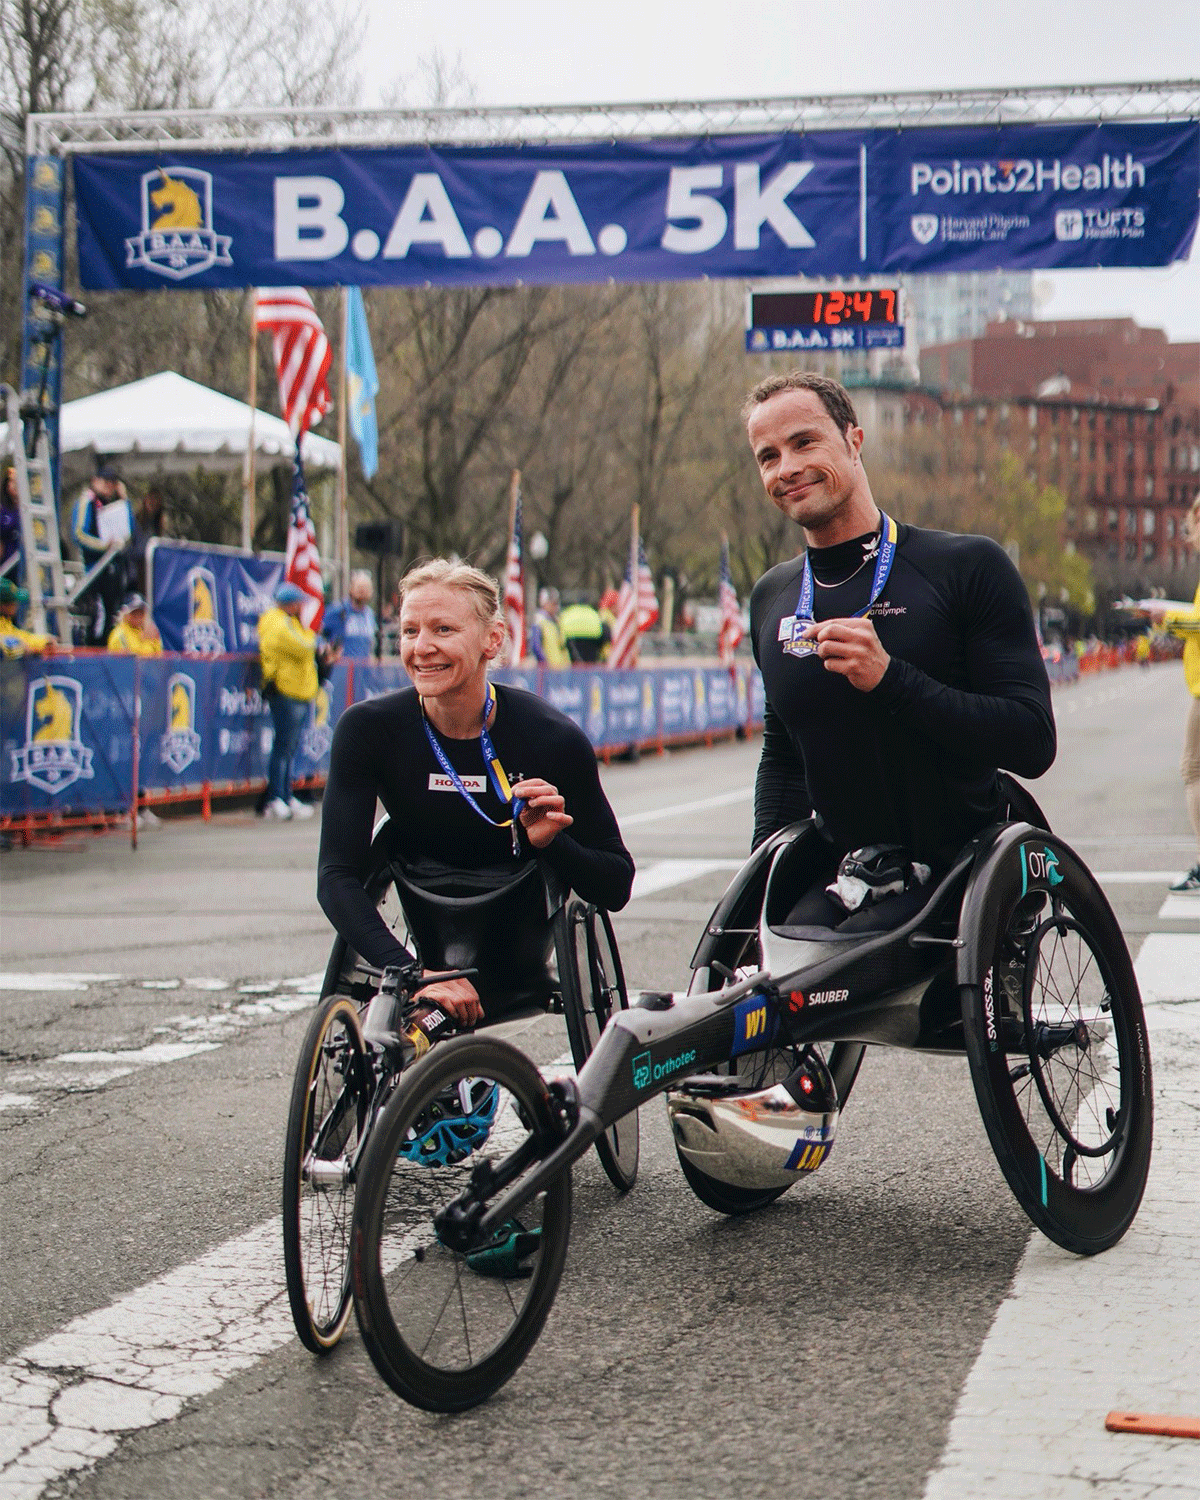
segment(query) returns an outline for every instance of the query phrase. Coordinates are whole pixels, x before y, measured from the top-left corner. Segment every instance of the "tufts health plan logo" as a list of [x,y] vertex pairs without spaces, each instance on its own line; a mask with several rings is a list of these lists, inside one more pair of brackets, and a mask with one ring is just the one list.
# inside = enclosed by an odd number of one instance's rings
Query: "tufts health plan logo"
[[215,265],[231,266],[231,237],[215,233],[213,217],[213,185],[211,173],[193,167],[161,167],[141,177],[141,233],[125,241],[127,268],[139,267],[176,281],[204,272]]

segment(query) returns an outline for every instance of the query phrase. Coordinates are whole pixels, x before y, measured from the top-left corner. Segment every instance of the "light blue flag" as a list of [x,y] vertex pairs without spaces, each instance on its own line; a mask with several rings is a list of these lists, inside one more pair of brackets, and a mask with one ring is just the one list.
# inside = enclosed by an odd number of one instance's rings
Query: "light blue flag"
[[352,431],[359,445],[364,476],[369,481],[378,469],[378,440],[375,400],[379,385],[361,290],[356,286],[347,290],[345,335],[348,415]]

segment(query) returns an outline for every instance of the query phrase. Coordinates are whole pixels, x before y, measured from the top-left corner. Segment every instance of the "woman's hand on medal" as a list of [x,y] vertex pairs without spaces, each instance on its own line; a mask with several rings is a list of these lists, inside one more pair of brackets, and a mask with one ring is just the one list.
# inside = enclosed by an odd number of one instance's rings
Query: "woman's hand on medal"
[[882,679],[891,659],[882,646],[871,619],[863,617],[833,618],[809,625],[804,632],[804,638],[817,642],[817,653],[826,669],[845,676],[853,687],[861,691],[872,691]]
[[514,797],[521,799],[525,804],[519,816],[519,820],[529,842],[536,849],[545,849],[558,834],[571,826],[574,820],[565,810],[565,800],[556,787],[543,779],[531,777],[516,782],[512,788]]

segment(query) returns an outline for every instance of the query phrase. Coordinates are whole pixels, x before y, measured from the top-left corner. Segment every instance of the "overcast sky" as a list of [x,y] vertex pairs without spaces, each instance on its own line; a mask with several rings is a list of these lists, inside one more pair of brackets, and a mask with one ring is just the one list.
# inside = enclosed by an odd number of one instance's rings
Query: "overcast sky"
[[[399,83],[406,103],[427,103],[417,66],[436,52],[462,72],[479,104],[589,103],[752,98],[893,90],[1200,79],[1200,35],[1195,0],[1009,0],[985,7],[976,0],[906,0],[840,0],[820,6],[787,0],[757,0],[689,5],[677,0],[365,0],[368,28],[361,61],[365,103],[375,103]],[[1194,246],[1190,262],[1166,270],[1048,273],[1039,317],[1132,315],[1145,325],[1165,327],[1172,339],[1200,340],[1200,254]]]

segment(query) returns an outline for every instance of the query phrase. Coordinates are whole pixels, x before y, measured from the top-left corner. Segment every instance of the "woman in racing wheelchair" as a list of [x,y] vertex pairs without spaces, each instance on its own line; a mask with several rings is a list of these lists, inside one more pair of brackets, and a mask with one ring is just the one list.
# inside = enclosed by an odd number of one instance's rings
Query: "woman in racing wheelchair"
[[[486,671],[504,644],[505,629],[496,582],[468,564],[436,559],[412,569],[400,584],[400,659],[414,686],[349,707],[336,728],[323,807],[318,890],[319,903],[341,936],[366,962],[380,969],[413,965],[414,956],[387,927],[365,886],[377,797],[389,815],[389,835],[395,856],[417,878],[442,883],[460,871],[468,888],[491,875],[499,886],[537,859],[560,884],[604,911],[620,910],[630,897],[634,866],[599,780],[594,752],[584,733],[542,699],[519,689],[489,684]],[[446,1030],[502,1019],[515,1002],[511,987],[478,988],[469,978],[440,982],[426,973],[419,1027],[430,1041]]]
[[[573,723],[532,693],[488,682],[487,670],[504,643],[505,627],[494,580],[464,563],[437,559],[416,567],[401,582],[401,660],[414,686],[349,707],[336,728],[323,807],[318,896],[337,933],[319,1006],[312,1019],[297,1068],[285,1148],[283,1208],[284,1255],[290,1304],[299,1337],[312,1352],[324,1353],[338,1343],[349,1313],[349,1230],[359,1168],[379,1112],[408,1066],[446,1033],[544,1010],[560,998],[576,1067],[587,1058],[611,1012],[628,1004],[608,913],[629,900],[634,867],[602,788],[591,743]],[[438,1095],[397,1153],[422,1176],[455,1170],[503,1127],[504,1108],[496,1085],[470,1078]],[[528,1260],[538,1256],[540,1231],[516,1222],[472,1268],[487,1276],[528,1277]],[[606,1132],[595,1144],[604,1170],[620,1191],[637,1177],[637,1117]],[[377,799],[388,815],[376,825]]]

